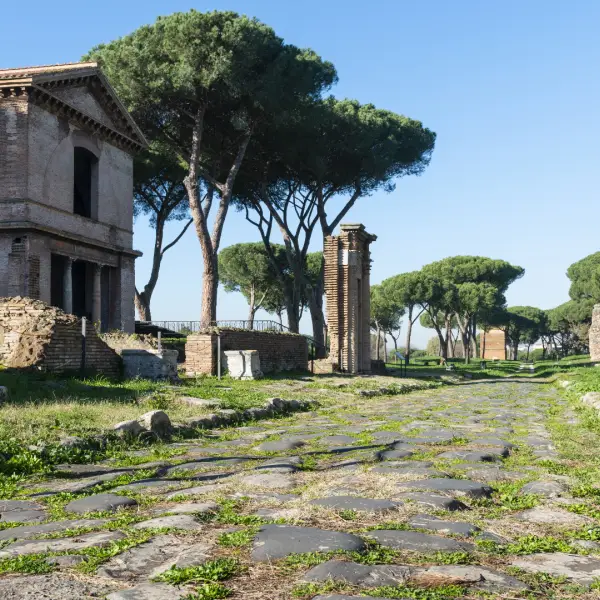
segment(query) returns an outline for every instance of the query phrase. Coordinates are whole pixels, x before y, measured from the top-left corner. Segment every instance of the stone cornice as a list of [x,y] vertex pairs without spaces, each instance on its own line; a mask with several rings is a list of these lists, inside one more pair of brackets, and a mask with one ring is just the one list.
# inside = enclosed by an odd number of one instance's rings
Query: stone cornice
[[90,222],[128,234],[132,235],[134,230],[121,227],[102,221],[81,216],[74,213],[43,202],[41,202],[27,198],[0,198],[0,205],[14,205],[15,203],[19,203],[23,205],[33,204],[51,212],[58,213],[77,219],[82,219],[86,222]]
[[23,231],[41,232],[52,236],[58,239],[72,241],[89,247],[104,250],[116,254],[122,254],[137,258],[144,253],[130,248],[126,248],[119,246],[114,246],[66,231],[40,225],[36,223],[28,221],[0,221],[0,233]]
[[145,140],[139,141],[99,121],[93,117],[74,107],[54,95],[45,87],[31,82],[31,78],[24,78],[23,80],[15,79],[4,82],[0,80],[0,102],[4,99],[23,98],[58,116],[64,117],[86,131],[131,154],[138,152],[146,146]]

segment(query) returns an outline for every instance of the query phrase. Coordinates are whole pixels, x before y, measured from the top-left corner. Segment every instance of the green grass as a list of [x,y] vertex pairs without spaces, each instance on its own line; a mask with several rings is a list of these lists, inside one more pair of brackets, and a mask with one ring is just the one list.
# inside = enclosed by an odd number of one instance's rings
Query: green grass
[[[407,368],[407,377],[414,377],[433,376],[453,373],[457,375],[468,375],[473,379],[480,379],[510,377],[526,378],[540,378],[571,371],[575,367],[589,365],[591,360],[586,354],[577,356],[567,357],[558,361],[554,360],[535,361],[535,372],[531,373],[527,370],[520,371],[519,366],[522,361],[486,361],[487,369],[482,369],[480,365],[481,359],[477,358],[471,360],[471,364],[465,364],[463,359],[449,359],[449,363],[453,364],[455,371],[447,372],[444,365],[422,365],[411,362]],[[393,368],[399,366],[389,362],[388,367]]]
[[65,435],[86,436],[96,433],[101,429],[110,429],[117,422],[136,418],[145,412],[156,409],[167,410],[173,422],[215,411],[191,406],[175,401],[177,396],[188,396],[202,398],[216,398],[220,400],[220,409],[244,409],[261,405],[274,393],[263,388],[274,380],[281,384],[287,379],[277,376],[259,381],[239,381],[226,378],[219,380],[213,377],[182,379],[182,384],[175,387],[165,383],[138,379],[122,381],[114,381],[101,377],[87,378],[67,377],[61,378],[43,374],[0,370],[0,384],[8,387],[11,401],[0,407],[0,439],[14,438],[32,443],[55,441]]
[[[220,380],[213,377],[185,379],[177,386],[144,380],[113,381],[102,377],[87,378],[50,376],[46,374],[5,370],[0,367],[0,384],[9,388],[10,401],[0,406],[0,498],[9,498],[17,493],[20,476],[51,472],[54,465],[65,463],[92,463],[108,458],[115,458],[115,464],[123,465],[170,457],[178,451],[164,449],[163,455],[149,453],[149,457],[130,457],[127,452],[148,443],[124,441],[112,436],[105,448],[93,437],[100,433],[109,432],[117,422],[134,419],[151,410],[160,409],[166,411],[173,422],[182,422],[191,417],[200,417],[215,410],[190,406],[177,401],[178,396],[220,399],[219,408],[240,410],[263,405],[268,398],[275,395],[269,386],[275,383],[282,385],[293,381],[280,376],[256,381],[240,381],[224,378]],[[66,436],[76,436],[83,442],[76,447],[64,447],[58,442]],[[297,392],[291,384],[287,398],[302,397],[301,387]]]

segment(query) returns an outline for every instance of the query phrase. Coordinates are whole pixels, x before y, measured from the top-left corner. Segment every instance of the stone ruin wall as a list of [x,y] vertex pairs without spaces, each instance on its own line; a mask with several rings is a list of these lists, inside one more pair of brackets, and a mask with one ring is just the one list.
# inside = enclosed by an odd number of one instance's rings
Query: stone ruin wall
[[[298,334],[228,329],[220,329],[218,333],[221,337],[221,351],[234,350],[255,350],[259,351],[261,370],[264,373],[293,370],[308,371],[308,346],[307,339],[303,336]],[[203,374],[213,375],[217,374],[217,332],[206,332],[188,336],[185,351],[186,358],[185,367],[186,373],[191,376]]]
[[589,331],[589,348],[592,362],[600,362],[600,304],[596,304],[593,309],[592,318],[592,322]]
[[[0,364],[8,368],[36,368],[43,371],[61,373],[79,370],[81,365],[82,342],[81,319],[37,300],[21,297],[0,298]],[[119,377],[121,370],[121,360],[117,353],[101,340],[91,323],[87,328],[86,357],[86,369],[111,377]]]

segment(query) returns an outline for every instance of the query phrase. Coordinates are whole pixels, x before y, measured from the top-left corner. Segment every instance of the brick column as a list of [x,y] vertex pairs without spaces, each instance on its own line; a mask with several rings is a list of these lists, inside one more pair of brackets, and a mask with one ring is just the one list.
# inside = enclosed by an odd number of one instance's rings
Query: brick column
[[63,286],[63,309],[65,313],[72,314],[73,310],[73,298],[72,275],[72,259],[67,257],[64,263]]
[[102,266],[98,264],[94,264],[93,269],[93,285],[92,308],[92,320],[94,324],[100,324],[101,320],[101,274]]

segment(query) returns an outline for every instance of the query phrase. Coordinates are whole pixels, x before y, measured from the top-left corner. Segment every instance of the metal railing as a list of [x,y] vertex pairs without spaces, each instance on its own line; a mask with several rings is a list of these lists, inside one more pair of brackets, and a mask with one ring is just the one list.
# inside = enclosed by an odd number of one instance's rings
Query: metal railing
[[224,328],[229,328],[250,330],[259,331],[275,331],[282,332],[289,331],[289,328],[276,321],[270,320],[256,320],[252,321],[244,320],[229,320],[227,321],[216,321],[211,324],[214,326]]
[[[252,322],[247,320],[228,320],[226,321],[216,321],[211,323],[212,327],[230,328],[260,331],[274,331],[281,332],[290,331],[287,327],[276,321],[270,320],[256,320]],[[201,321],[150,321],[149,324],[181,334],[190,334],[199,332],[203,330]]]

